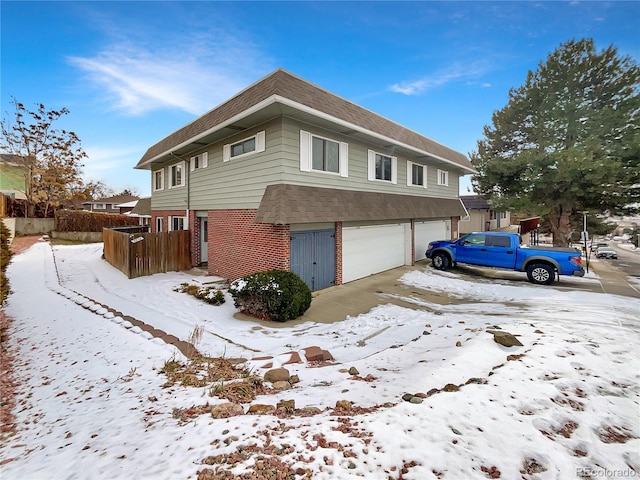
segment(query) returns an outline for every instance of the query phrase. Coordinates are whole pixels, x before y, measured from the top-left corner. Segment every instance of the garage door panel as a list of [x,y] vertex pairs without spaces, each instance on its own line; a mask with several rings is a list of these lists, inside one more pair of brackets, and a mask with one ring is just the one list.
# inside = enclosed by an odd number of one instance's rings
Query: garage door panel
[[414,236],[415,256],[416,261],[426,258],[425,253],[429,242],[438,240],[442,240],[450,238],[450,220],[439,220],[437,221],[433,221],[415,222],[414,228],[415,232]]
[[405,264],[405,224],[394,224],[392,225],[382,225],[355,227],[345,227],[342,234],[343,282],[348,282],[400,266]]

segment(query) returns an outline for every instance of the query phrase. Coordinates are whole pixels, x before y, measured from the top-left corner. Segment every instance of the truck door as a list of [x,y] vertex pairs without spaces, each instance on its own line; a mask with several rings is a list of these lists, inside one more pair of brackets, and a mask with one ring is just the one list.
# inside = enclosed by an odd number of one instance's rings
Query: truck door
[[516,248],[511,245],[512,238],[509,236],[494,236],[488,235],[486,238],[485,243],[488,265],[501,268],[515,268],[516,254]]
[[486,235],[482,234],[470,234],[459,241],[456,245],[456,262],[480,265],[486,265],[487,259],[487,253],[485,243]]

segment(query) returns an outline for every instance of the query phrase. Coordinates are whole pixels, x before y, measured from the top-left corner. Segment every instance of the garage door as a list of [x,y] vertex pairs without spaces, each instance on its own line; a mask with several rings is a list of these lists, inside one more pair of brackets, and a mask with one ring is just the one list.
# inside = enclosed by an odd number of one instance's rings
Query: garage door
[[380,225],[353,227],[344,227],[342,234],[342,252],[343,282],[348,282],[406,264],[405,263],[405,231],[407,226],[403,224],[387,224]]
[[290,249],[291,271],[299,275],[312,291],[323,289],[335,284],[335,230],[313,230],[292,232],[290,238]]
[[416,221],[414,226],[415,232],[415,239],[414,243],[415,249],[415,260],[417,261],[425,258],[425,252],[429,242],[436,240],[444,240],[450,238],[450,220],[440,220],[436,221],[426,221],[420,222]]

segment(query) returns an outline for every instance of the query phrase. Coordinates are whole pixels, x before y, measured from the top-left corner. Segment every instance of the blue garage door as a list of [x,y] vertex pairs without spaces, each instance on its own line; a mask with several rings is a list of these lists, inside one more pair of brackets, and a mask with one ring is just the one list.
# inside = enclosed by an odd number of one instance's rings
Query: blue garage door
[[312,291],[323,289],[335,284],[335,230],[313,230],[309,231],[292,232],[290,239],[291,271],[299,275]]

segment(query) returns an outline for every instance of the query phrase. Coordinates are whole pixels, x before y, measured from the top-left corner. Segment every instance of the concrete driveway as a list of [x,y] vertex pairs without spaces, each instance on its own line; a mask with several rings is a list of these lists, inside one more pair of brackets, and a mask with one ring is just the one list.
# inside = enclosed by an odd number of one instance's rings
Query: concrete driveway
[[[397,268],[345,284],[314,292],[312,304],[308,311],[294,322],[309,321],[331,323],[343,320],[348,316],[355,316],[364,313],[381,304],[390,303],[411,308],[420,308],[415,304],[402,301],[399,297],[417,297],[427,302],[445,305],[463,302],[440,293],[436,293],[413,286],[406,285],[398,280],[405,274],[413,270],[422,271],[426,268],[433,268],[429,259],[417,262],[415,266],[406,266]],[[609,262],[599,260],[590,262],[589,269],[597,276],[584,278],[561,276],[559,281],[548,287],[539,287],[563,290],[578,290],[640,298],[640,292],[628,280],[627,275]],[[458,265],[449,272],[459,274],[462,279],[473,282],[481,278],[491,278],[529,285],[526,273],[464,265]],[[292,325],[290,320],[286,325]]]

